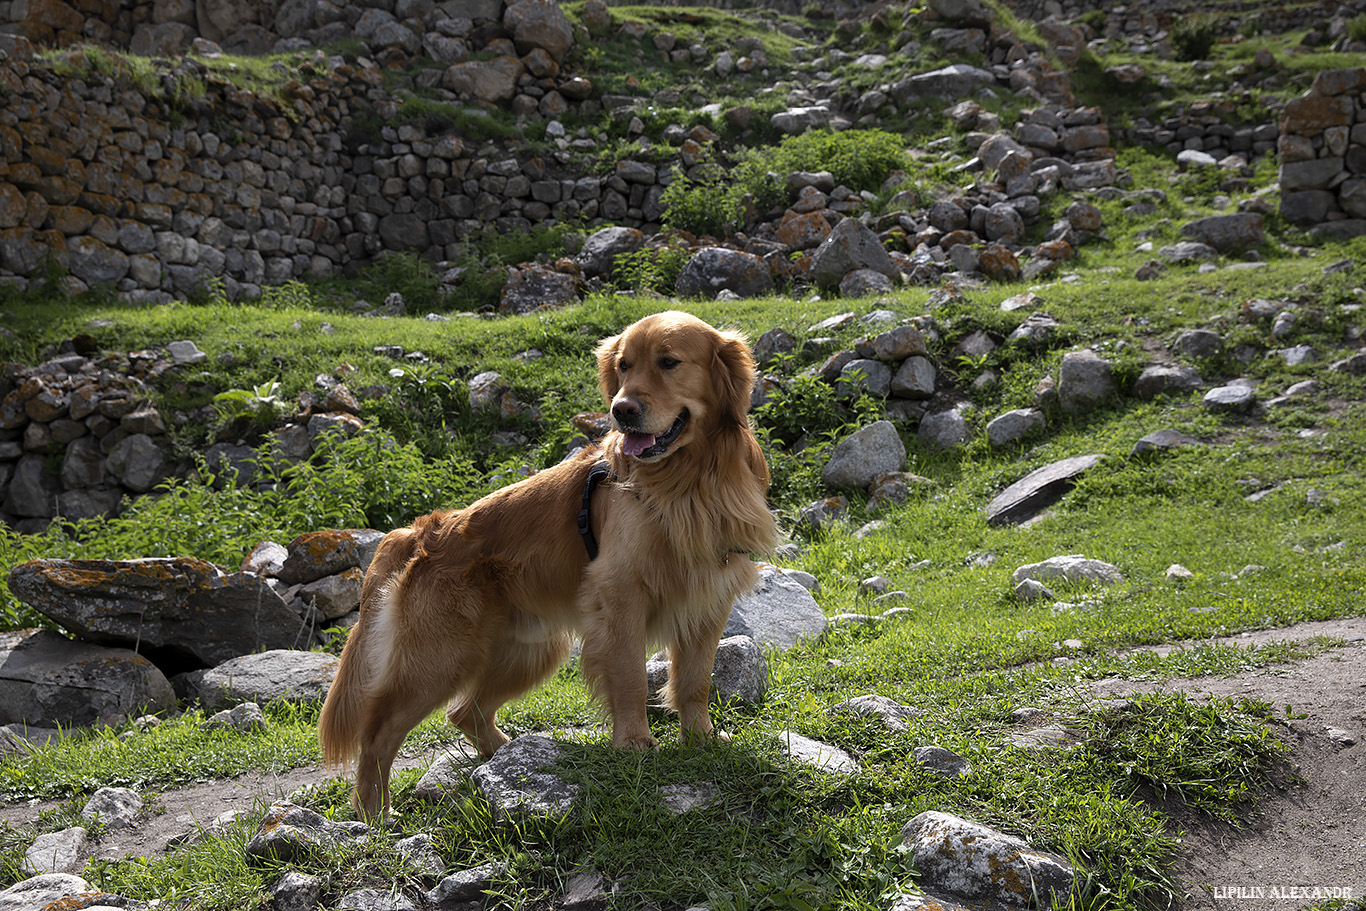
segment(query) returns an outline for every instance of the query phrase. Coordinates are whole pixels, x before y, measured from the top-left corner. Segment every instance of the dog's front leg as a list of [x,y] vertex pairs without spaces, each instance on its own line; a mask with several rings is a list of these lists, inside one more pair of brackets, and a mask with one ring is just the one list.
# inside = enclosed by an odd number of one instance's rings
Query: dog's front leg
[[713,739],[729,740],[728,734],[714,730],[709,713],[709,703],[715,654],[729,612],[718,614],[719,620],[682,637],[669,648],[670,663],[669,682],[666,692],[667,702],[678,712],[682,739],[688,743],[704,743]]
[[650,732],[646,713],[647,681],[645,671],[645,632],[643,619],[632,607],[604,599],[592,605],[588,611],[583,631],[582,668],[595,693],[604,704],[612,718],[613,744],[618,747],[646,750],[656,748],[657,742]]

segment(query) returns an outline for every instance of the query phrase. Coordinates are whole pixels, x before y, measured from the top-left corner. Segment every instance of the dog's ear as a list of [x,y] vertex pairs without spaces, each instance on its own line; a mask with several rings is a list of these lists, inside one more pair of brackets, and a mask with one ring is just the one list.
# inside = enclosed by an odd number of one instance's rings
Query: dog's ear
[[714,388],[723,419],[739,424],[745,424],[757,372],[747,341],[740,333],[720,332],[717,338],[717,344],[712,373]]
[[604,339],[600,342],[596,349],[600,389],[605,399],[610,402],[620,388],[619,376],[616,367],[622,337],[621,334]]

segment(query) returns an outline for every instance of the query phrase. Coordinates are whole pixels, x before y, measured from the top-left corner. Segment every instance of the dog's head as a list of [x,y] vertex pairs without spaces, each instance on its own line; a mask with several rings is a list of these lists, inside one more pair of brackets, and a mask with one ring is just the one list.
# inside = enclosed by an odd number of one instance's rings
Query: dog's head
[[747,414],[756,371],[746,340],[737,333],[719,331],[690,314],[672,311],[646,316],[616,336],[601,341],[597,351],[600,387],[609,403],[614,430],[604,445],[642,462],[656,462],[723,427],[747,426]]

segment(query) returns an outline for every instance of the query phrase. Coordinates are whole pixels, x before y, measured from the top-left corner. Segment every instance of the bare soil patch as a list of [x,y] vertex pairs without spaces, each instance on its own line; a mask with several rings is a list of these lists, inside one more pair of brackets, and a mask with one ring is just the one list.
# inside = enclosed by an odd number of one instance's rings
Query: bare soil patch
[[[1255,632],[1213,641],[1244,646],[1325,636],[1346,639],[1346,645],[1305,660],[1227,677],[1205,677],[1154,682],[1111,679],[1097,682],[1092,689],[1099,695],[1157,691],[1259,699],[1273,704],[1282,718],[1275,729],[1291,749],[1289,760],[1297,779],[1264,795],[1239,827],[1188,813],[1181,818],[1186,833],[1174,871],[1185,888],[1186,909],[1228,911],[1289,911],[1337,897],[1366,898],[1366,690],[1366,618],[1351,618]],[[1180,643],[1150,649],[1165,652],[1199,643]],[[1329,734],[1331,728],[1349,735]]]

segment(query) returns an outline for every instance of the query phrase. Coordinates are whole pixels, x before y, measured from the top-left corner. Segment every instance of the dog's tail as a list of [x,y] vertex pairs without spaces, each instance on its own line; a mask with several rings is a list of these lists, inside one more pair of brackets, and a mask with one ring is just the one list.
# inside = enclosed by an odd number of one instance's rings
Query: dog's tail
[[338,669],[330,687],[318,721],[318,737],[324,761],[330,767],[346,766],[353,759],[360,747],[370,694],[374,690],[376,666],[376,649],[383,653],[383,627],[393,619],[381,616],[393,608],[393,590],[396,577],[409,562],[417,548],[419,536],[410,527],[389,532],[379,546],[364,579],[359,622],[350,632],[342,653]]

